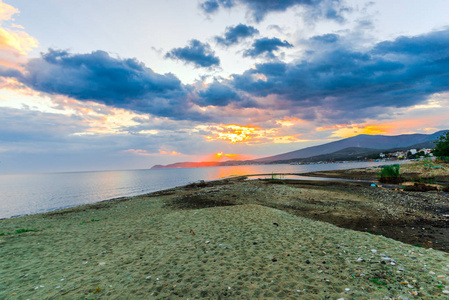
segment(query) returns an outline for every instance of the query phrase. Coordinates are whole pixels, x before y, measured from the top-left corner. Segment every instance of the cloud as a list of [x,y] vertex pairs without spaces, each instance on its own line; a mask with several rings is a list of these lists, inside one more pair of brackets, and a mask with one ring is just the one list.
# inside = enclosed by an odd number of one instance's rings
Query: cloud
[[[200,83],[185,86],[172,74],[158,74],[135,59],[124,59],[112,57],[103,50],[85,54],[72,54],[66,51],[50,50],[39,58],[32,59],[22,66],[23,72],[13,69],[0,68],[0,76],[12,78],[34,90],[54,95],[63,95],[82,101],[91,101],[105,104],[109,106],[176,120],[187,120],[228,124],[236,122],[244,123],[246,119],[257,122],[273,118],[280,119],[286,115],[308,121],[313,120],[323,122],[322,126],[334,122],[341,124],[362,123],[366,118],[386,117],[399,108],[413,107],[424,103],[433,94],[449,91],[449,29],[416,36],[398,38],[394,40],[381,42],[370,48],[357,51],[343,43],[345,37],[329,35],[310,38],[311,45],[320,44],[319,51],[305,53],[301,60],[287,63],[277,61],[258,64],[240,74],[234,74],[229,78],[206,85]],[[262,55],[273,54],[277,46],[251,49],[265,49]]]
[[304,14],[304,18],[307,23],[312,24],[316,22],[321,19],[333,20],[339,23],[343,23],[345,21],[344,14],[352,11],[352,9],[348,7],[343,5],[343,1],[339,0],[323,0],[314,3],[316,4],[308,8]]
[[230,46],[238,43],[239,41],[249,37],[251,37],[259,33],[257,29],[252,26],[248,26],[243,24],[239,24],[239,25],[231,27],[227,27],[223,37],[221,37],[217,36],[215,39],[217,43],[226,46]]
[[200,8],[205,12],[210,14],[215,12],[218,11],[219,7],[221,6],[226,8],[230,8],[235,5],[233,0],[207,0],[200,4]]
[[260,127],[248,125],[226,124],[216,124],[218,125],[205,126],[201,125],[197,128],[201,128],[204,133],[205,138],[209,141],[217,141],[222,140],[232,144],[238,143],[255,144],[262,144],[271,143],[282,144],[307,141],[299,139],[300,134],[286,135],[282,128],[271,128],[265,129]]
[[263,20],[267,14],[274,12],[283,12],[295,6],[299,6],[305,9],[305,17],[310,21],[323,18],[328,19],[335,20],[340,22],[344,19],[342,14],[349,10],[343,6],[340,0],[280,0],[276,1],[270,0],[208,0],[200,3],[200,8],[206,13],[214,13],[218,11],[220,7],[227,8],[231,8],[237,5],[237,4],[244,5],[251,14],[253,18],[257,23]]
[[243,73],[233,75],[233,80],[229,84],[236,89],[247,93],[253,97],[276,97],[276,109],[298,108],[303,113],[310,109],[314,112],[307,117],[311,119],[319,116],[335,119],[357,119],[382,113],[382,108],[395,108],[412,106],[423,102],[432,94],[449,90],[449,37],[449,29],[413,37],[400,37],[392,41],[382,42],[365,51],[356,51],[339,47],[330,46],[328,51],[324,50],[316,53],[312,52],[306,59],[295,63],[284,63],[280,62],[259,64]]
[[323,43],[327,43],[331,44],[332,43],[336,43],[339,39],[339,35],[335,34],[325,34],[323,35],[315,36],[310,39],[313,41],[315,41]]
[[218,82],[214,82],[208,86],[205,90],[198,92],[198,99],[196,103],[201,106],[210,106],[208,105],[217,106],[225,106],[233,102],[240,102],[241,100],[240,96],[231,88]]
[[205,119],[199,113],[189,110],[188,92],[177,77],[171,73],[165,74],[158,74],[135,59],[124,59],[112,57],[106,52],[100,50],[85,54],[72,54],[66,51],[50,49],[47,53],[43,53],[40,58],[30,59],[23,67],[25,72],[21,73],[13,69],[0,69],[0,76],[7,77],[13,77],[32,89],[50,94],[58,94],[68,96],[78,100],[102,103],[110,106],[177,119]]
[[140,156],[157,156],[162,155],[177,156],[182,155],[181,153],[174,151],[167,151],[160,149],[159,150],[157,153],[149,152],[148,150],[140,149],[126,149],[128,150],[123,150],[122,152]]
[[413,37],[409,37],[405,36],[399,37],[393,41],[386,41],[378,43],[374,48],[372,52],[375,54],[384,55],[391,55],[412,56],[421,59],[425,58],[436,59],[436,58],[445,59],[449,56],[449,29],[441,31],[437,31],[422,35]]
[[0,66],[12,67],[17,68],[19,64],[25,62],[27,52],[38,46],[38,41],[22,30],[24,28],[15,24],[10,24],[9,28],[4,25],[5,21],[11,21],[12,15],[19,13],[17,9],[10,5],[4,3],[0,0]]
[[275,58],[274,51],[278,51],[281,47],[286,48],[290,48],[294,46],[292,45],[286,41],[281,41],[280,39],[276,38],[260,38],[262,39],[257,39],[252,45],[252,49],[247,50],[244,52],[244,56],[257,57],[263,55],[264,55],[269,58]]
[[193,64],[197,68],[201,67],[208,68],[220,65],[220,59],[214,55],[216,54],[211,48],[209,44],[202,43],[199,41],[194,39],[190,41],[188,46],[181,48],[175,48],[170,51],[166,53],[165,58],[177,59],[189,63]]

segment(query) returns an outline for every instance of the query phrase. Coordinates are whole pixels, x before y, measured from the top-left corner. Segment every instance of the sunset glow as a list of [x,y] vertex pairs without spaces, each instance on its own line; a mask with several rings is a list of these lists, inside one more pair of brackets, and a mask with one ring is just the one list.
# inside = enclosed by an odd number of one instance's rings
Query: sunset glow
[[[67,168],[84,170],[137,168],[180,162],[199,161],[215,163],[231,160],[245,160],[293,151],[363,134],[372,135],[428,134],[449,129],[449,51],[449,28],[446,13],[449,9],[449,1],[436,0],[430,5],[416,1],[411,6],[401,2],[394,5],[387,1],[327,0],[307,1],[299,0],[270,2],[242,0],[154,1],[111,1],[106,7],[99,1],[89,1],[83,5],[69,1],[24,1],[0,0],[0,103],[1,173],[63,171]],[[60,158],[61,164],[52,163],[54,157]]]
[[258,134],[258,128],[254,127],[237,125],[233,124],[228,124],[230,125],[225,125],[221,127],[217,126],[215,132],[213,130],[214,136],[210,135],[206,137],[209,141],[219,140],[217,139],[228,141],[232,143],[245,142],[249,140],[254,139]]

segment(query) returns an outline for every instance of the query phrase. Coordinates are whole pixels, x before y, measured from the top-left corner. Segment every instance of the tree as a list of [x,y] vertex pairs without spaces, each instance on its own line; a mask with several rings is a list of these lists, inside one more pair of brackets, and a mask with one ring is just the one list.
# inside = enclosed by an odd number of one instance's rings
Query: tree
[[446,131],[445,133],[440,136],[438,141],[436,142],[436,146],[433,152],[434,155],[437,156],[444,157],[449,156],[449,131]]

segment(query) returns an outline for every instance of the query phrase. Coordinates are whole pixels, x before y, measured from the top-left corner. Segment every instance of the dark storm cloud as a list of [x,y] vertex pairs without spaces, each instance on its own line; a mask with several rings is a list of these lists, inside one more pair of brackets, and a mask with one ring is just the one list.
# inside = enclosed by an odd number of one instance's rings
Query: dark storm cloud
[[219,58],[215,56],[215,52],[211,48],[209,44],[201,43],[200,41],[193,39],[195,40],[191,40],[188,46],[181,48],[175,48],[170,51],[166,54],[166,58],[178,59],[183,61],[187,63],[192,63],[196,67],[205,67],[207,68],[215,66],[219,66],[220,62]]
[[439,58],[447,58],[449,55],[449,30],[442,31],[438,31],[415,37],[400,37],[393,41],[385,41],[380,43],[374,48],[373,53],[383,55],[392,54],[416,56],[424,56],[432,59]]
[[[400,37],[393,41],[379,43],[371,51],[361,52],[341,48],[322,52],[314,56],[313,52],[308,59],[297,63],[284,63],[280,62],[260,64],[240,75],[236,74],[230,84],[240,91],[244,91],[253,96],[264,97],[270,95],[276,95],[280,100],[284,100],[293,107],[322,107],[326,110],[333,110],[345,112],[352,112],[377,107],[405,107],[414,105],[424,101],[433,93],[449,91],[449,30],[413,37]],[[379,112],[373,109],[373,116]]]
[[[307,119],[324,118],[339,120],[346,118],[375,117],[388,111],[386,108],[407,107],[425,102],[431,94],[449,91],[449,29],[413,37],[400,37],[392,41],[382,42],[367,50],[356,51],[342,43],[343,37],[336,42],[332,36],[322,36],[308,41],[312,44],[320,40],[320,51],[311,52],[300,61],[291,63],[275,62],[259,64],[241,74],[233,74],[232,79],[213,83],[203,89],[202,84],[184,85],[172,74],[159,75],[135,59],[122,59],[110,57],[106,52],[98,51],[87,54],[71,54],[65,51],[51,50],[40,58],[33,59],[23,66],[24,72],[2,68],[0,76],[15,78],[32,89],[52,94],[62,94],[81,100],[88,100],[134,111],[168,117],[177,120],[218,120],[220,116],[196,112],[193,105],[224,107],[230,105],[241,107],[254,107],[301,112]],[[270,96],[267,100],[258,98]],[[273,53],[268,50],[260,53]]]
[[239,102],[242,100],[239,96],[234,90],[227,86],[217,82],[214,82],[208,86],[208,88],[198,93],[199,97],[196,103],[201,106],[210,106],[208,105],[217,106],[225,106],[232,102]]
[[29,87],[35,90],[51,94],[58,94],[68,96],[78,100],[99,102],[110,106],[177,119],[194,118],[203,118],[194,113],[190,116],[187,109],[189,104],[187,100],[188,92],[187,88],[181,84],[180,80],[174,74],[158,74],[135,59],[125,59],[115,58],[103,51],[96,51],[86,54],[72,54],[66,51],[50,49],[47,53],[43,53],[40,58],[32,59],[24,66],[25,72],[21,73],[12,69],[0,71],[0,75],[6,77],[13,77]]
[[216,42],[222,45],[226,46],[230,46],[238,43],[239,41],[249,37],[251,37],[259,33],[259,32],[256,28],[242,24],[232,27],[227,27],[225,33],[223,37],[218,37],[218,36],[215,38]]
[[303,6],[306,10],[306,16],[308,20],[315,20],[319,18],[323,18],[332,19],[338,21],[343,21],[342,13],[348,10],[342,6],[340,0],[237,0],[233,1],[227,0],[208,0],[199,5],[206,13],[212,13],[217,11],[221,7],[230,8],[238,4],[243,4],[251,13],[255,21],[260,22],[268,13],[275,12],[282,12],[294,6]]
[[244,52],[244,56],[256,57],[259,56],[264,55],[269,58],[274,58],[275,56],[273,52],[278,50],[283,47],[284,48],[290,48],[294,46],[292,45],[286,41],[281,41],[280,39],[276,38],[260,38],[262,39],[258,39],[252,44],[252,48]]

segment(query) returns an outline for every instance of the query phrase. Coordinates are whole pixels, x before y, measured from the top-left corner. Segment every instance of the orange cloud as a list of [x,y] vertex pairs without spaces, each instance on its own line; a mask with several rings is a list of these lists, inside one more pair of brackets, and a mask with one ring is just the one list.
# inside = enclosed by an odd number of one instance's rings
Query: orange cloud
[[23,27],[13,24],[8,28],[4,28],[2,23],[11,19],[12,15],[20,12],[17,9],[10,5],[4,3],[0,0],[0,65],[8,67],[14,67],[18,68],[19,64],[24,62],[26,59],[27,52],[38,46],[38,41],[22,30]]
[[230,125],[225,125],[221,127],[217,127],[218,130],[214,132],[215,137],[211,136],[207,136],[207,139],[212,141],[217,139],[226,140],[230,141],[231,143],[244,142],[253,139],[257,136],[258,128],[256,127],[244,126],[232,124],[228,124]]
[[276,121],[276,123],[281,125],[282,126],[289,127],[293,126],[298,123],[303,123],[304,121],[300,119],[296,118],[292,118],[288,119],[280,120]]
[[367,126],[353,125],[355,126],[351,126],[340,128],[334,131],[331,137],[343,138],[347,138],[358,135],[362,134],[373,135],[388,134],[389,130],[390,129],[388,125],[365,125]]
[[[298,139],[299,134],[297,135],[286,135],[282,133],[280,128],[263,129],[259,127],[247,126],[232,124],[227,125],[203,126],[197,126],[197,130],[208,131],[211,133],[205,136],[208,141],[224,140],[233,144],[236,143],[245,143],[249,144],[253,143],[284,143],[301,142],[306,141]],[[289,123],[283,126],[290,127]],[[290,121],[278,121],[280,122],[292,122]]]
[[168,152],[170,151],[166,151],[159,149],[159,154],[174,156],[182,155],[181,154],[181,153],[174,151]]
[[132,154],[136,155],[145,156],[167,155],[174,156],[182,155],[181,153],[174,151],[168,152],[170,151],[166,151],[159,149],[159,153],[151,153],[146,150],[138,149],[129,149],[127,150],[123,150],[123,152]]
[[347,138],[361,134],[374,135],[387,135],[404,134],[422,132],[434,132],[438,130],[438,125],[445,124],[447,119],[447,112],[442,109],[438,116],[434,111],[431,116],[426,115],[419,117],[415,117],[412,119],[398,120],[377,124],[368,123],[362,124],[342,124],[326,127],[319,127],[315,129],[318,131],[333,130],[330,137],[335,138]]
[[136,155],[147,156],[154,155],[154,153],[149,153],[148,151],[140,149],[130,149],[126,150],[122,150],[124,151],[122,152],[129,153]]

